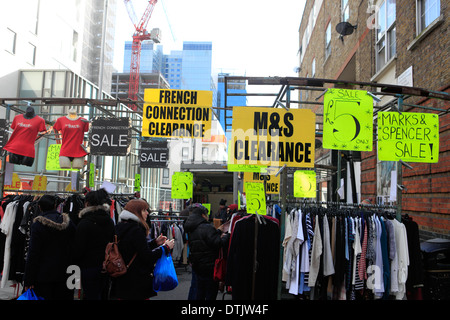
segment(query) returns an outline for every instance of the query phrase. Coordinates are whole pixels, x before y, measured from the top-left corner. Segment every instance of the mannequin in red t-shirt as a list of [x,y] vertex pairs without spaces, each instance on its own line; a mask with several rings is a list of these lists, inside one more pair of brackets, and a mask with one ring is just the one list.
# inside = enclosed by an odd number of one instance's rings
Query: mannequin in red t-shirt
[[62,137],[62,144],[59,157],[60,167],[63,169],[81,169],[84,165],[84,158],[87,153],[83,146],[84,137],[84,133],[89,130],[89,122],[85,119],[78,116],[75,108],[70,108],[67,116],[58,118],[53,127],[54,130],[60,132]]
[[36,115],[33,107],[28,107],[25,114],[16,115],[10,127],[14,130],[4,148],[8,152],[9,158],[9,163],[31,166],[33,165],[35,156],[35,144],[36,138],[46,132],[46,128],[44,119]]

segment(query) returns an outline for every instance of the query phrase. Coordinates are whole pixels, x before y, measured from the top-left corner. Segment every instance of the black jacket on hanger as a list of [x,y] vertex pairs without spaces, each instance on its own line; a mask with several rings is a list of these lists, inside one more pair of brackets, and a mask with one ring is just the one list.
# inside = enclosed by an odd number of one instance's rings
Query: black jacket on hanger
[[[253,214],[249,217],[245,217],[235,223],[234,229],[231,238],[230,246],[228,254],[227,267],[226,284],[232,287],[233,300],[249,300],[253,298],[256,300],[277,300],[279,258],[280,250],[279,246],[280,238],[280,230],[278,224],[265,217],[258,217],[265,222],[257,221],[258,225],[256,268],[256,272],[255,283],[253,283],[253,273],[255,246],[255,223],[256,215]],[[253,284],[254,286],[254,295],[252,298]]]

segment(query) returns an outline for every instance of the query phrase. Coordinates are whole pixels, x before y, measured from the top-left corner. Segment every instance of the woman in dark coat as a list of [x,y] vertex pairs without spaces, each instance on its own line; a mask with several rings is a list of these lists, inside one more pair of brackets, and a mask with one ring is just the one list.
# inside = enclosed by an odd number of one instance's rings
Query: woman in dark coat
[[226,248],[229,240],[229,233],[224,234],[208,222],[208,210],[203,206],[199,204],[194,204],[195,207],[185,222],[184,228],[188,235],[189,252],[189,261],[192,265],[193,273],[193,281],[196,276],[196,286],[194,285],[197,289],[196,300],[215,300],[217,295],[219,283],[213,279],[215,261],[218,257],[220,248]]
[[119,216],[119,222],[116,226],[116,232],[119,243],[119,250],[126,264],[130,262],[135,254],[137,255],[130,265],[126,274],[113,279],[112,292],[112,296],[117,299],[126,300],[144,300],[156,295],[153,289],[153,280],[152,273],[156,262],[161,256],[163,252],[162,246],[165,246],[166,254],[174,247],[174,240],[168,241],[166,237],[161,235],[157,239],[149,240],[149,226],[146,222],[149,207],[147,201],[140,199],[133,199],[128,202]]
[[46,300],[69,300],[73,299],[73,290],[69,290],[66,283],[68,276],[67,269],[71,262],[71,256],[75,234],[75,226],[71,221],[67,214],[60,214],[56,209],[56,197],[49,195],[44,195],[38,200],[38,205],[42,213],[34,219],[31,228],[31,234],[25,269],[24,280],[24,285],[25,289],[32,288],[38,296],[42,297]]
[[114,224],[109,212],[108,195],[104,188],[96,191],[92,191],[86,194],[85,201],[85,208],[79,212],[79,216],[80,220],[77,226],[74,259],[74,263],[80,267],[81,271],[81,284],[83,296],[82,300],[101,300],[107,298],[107,292],[109,281],[108,277],[102,273],[102,267],[105,256],[106,245],[113,240],[114,234]]

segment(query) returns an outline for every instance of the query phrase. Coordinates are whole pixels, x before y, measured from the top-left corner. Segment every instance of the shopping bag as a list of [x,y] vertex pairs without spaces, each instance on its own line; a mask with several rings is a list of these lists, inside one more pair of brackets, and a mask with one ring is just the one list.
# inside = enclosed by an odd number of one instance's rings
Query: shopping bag
[[225,281],[226,270],[226,266],[227,264],[226,260],[223,256],[223,250],[221,247],[219,257],[215,260],[214,273],[213,277],[215,281],[221,282]]
[[154,269],[153,284],[153,288],[155,292],[162,291],[168,291],[173,289],[178,286],[178,281],[171,255],[165,251],[164,247],[162,247],[163,252],[161,257],[157,261]]
[[17,298],[17,300],[45,300],[41,297],[38,297],[35,293],[33,289],[29,289],[22,294],[22,295]]

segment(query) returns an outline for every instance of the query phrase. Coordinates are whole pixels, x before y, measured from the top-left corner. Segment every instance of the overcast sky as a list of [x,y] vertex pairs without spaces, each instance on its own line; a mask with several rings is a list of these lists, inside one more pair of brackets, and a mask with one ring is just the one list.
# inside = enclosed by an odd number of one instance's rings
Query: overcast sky
[[[182,50],[182,41],[211,41],[213,46],[213,72],[229,72],[234,75],[266,77],[271,76],[296,76],[294,69],[299,65],[298,49],[299,45],[299,36],[298,32],[305,0],[159,0],[156,5],[147,27],[149,31],[153,28],[160,28],[162,32],[162,43],[165,54],[169,54],[171,50]],[[123,54],[125,41],[131,41],[134,27],[127,13],[123,0],[118,0],[114,63],[115,68],[119,71],[123,71]],[[147,0],[133,0],[136,16],[140,19],[148,2]]]

